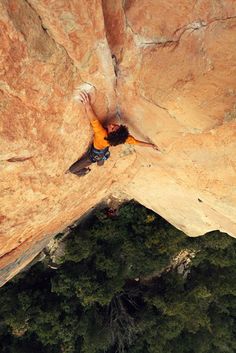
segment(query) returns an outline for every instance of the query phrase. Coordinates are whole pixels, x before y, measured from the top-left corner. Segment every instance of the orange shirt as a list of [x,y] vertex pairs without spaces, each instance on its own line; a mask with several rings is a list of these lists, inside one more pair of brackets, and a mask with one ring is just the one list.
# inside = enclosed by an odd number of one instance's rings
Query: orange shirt
[[[108,134],[107,130],[103,127],[99,120],[95,119],[97,120],[92,120],[91,123],[94,133],[94,135],[93,144],[95,148],[100,150],[110,146],[108,141],[104,138],[106,138]],[[132,144],[137,144],[138,142],[133,136],[129,135],[125,142],[125,143]]]

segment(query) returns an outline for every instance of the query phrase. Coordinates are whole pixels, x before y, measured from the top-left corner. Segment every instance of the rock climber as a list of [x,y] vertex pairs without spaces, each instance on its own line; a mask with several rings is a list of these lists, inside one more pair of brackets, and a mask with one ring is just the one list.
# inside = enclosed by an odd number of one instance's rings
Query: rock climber
[[92,146],[89,149],[82,157],[70,167],[68,171],[79,176],[83,176],[89,173],[91,169],[89,167],[92,163],[96,163],[100,166],[104,164],[104,161],[108,159],[110,155],[109,148],[110,146],[114,146],[125,143],[130,144],[154,148],[155,150],[159,150],[155,144],[137,140],[129,134],[127,126],[110,123],[105,127],[101,124],[92,107],[90,101],[90,97],[88,93],[82,90],[79,95],[79,99],[84,106],[86,114],[88,118],[93,129],[94,134]]

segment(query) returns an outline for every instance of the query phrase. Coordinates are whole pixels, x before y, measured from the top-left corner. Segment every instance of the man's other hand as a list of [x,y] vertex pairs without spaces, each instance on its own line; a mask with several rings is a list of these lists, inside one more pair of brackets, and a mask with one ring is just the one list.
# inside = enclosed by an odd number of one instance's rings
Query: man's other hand
[[154,144],[152,144],[152,147],[153,149],[158,151],[161,152],[158,146]]

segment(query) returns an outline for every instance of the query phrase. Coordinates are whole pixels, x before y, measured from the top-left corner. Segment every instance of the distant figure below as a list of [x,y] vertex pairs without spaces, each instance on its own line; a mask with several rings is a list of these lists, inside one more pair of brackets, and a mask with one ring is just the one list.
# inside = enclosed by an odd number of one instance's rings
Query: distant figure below
[[146,147],[151,147],[157,150],[159,150],[157,146],[154,144],[142,141],[136,139],[130,135],[127,127],[123,125],[113,124],[109,124],[105,127],[102,125],[93,110],[90,102],[90,98],[87,92],[84,91],[80,93],[79,99],[84,105],[86,114],[88,118],[93,129],[94,134],[92,146],[89,149],[82,157],[70,167],[68,171],[79,176],[83,176],[89,173],[91,169],[89,167],[92,163],[96,163],[100,166],[104,164],[104,161],[108,159],[110,155],[109,148],[110,146],[114,146],[125,143],[129,144],[138,145]]

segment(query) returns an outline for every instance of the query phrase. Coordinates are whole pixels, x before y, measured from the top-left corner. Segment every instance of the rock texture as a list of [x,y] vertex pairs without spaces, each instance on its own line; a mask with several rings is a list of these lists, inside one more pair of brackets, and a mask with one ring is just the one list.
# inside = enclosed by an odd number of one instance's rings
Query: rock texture
[[[177,3],[160,0],[116,0],[0,0],[1,57],[0,62],[0,140],[1,144],[0,161],[0,185],[1,189],[0,210],[0,253],[1,285],[31,261],[52,237],[109,195],[122,193],[152,209],[189,235],[194,236],[216,229],[236,236],[236,14],[236,2],[232,0],[182,0]],[[93,107],[102,121],[110,118],[125,122],[136,137],[156,143],[161,149],[162,154],[148,148],[121,146],[112,149],[112,156],[103,168],[95,166],[90,174],[83,178],[64,173],[85,151],[90,142],[92,133],[82,107],[73,100],[73,89],[84,82],[95,86],[96,96]]]

